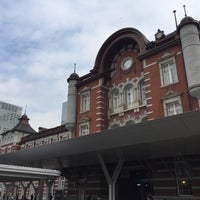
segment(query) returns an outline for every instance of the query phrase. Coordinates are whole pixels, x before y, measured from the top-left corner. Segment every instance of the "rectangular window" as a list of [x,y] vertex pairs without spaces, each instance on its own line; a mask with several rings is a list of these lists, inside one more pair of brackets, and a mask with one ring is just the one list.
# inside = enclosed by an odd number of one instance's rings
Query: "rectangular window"
[[176,65],[175,60],[176,59],[173,58],[169,59],[160,63],[160,68],[161,80],[162,86],[165,86],[178,82],[178,79]]
[[166,104],[166,108],[167,116],[175,115],[178,114],[182,113],[182,109],[180,105],[179,101],[173,101],[175,102],[171,102]]
[[165,116],[170,116],[182,113],[183,112],[182,107],[181,100],[180,96],[178,96],[173,98],[167,99],[166,98],[163,102],[164,106]]
[[88,91],[81,93],[81,112],[85,112],[90,110],[90,92]]
[[81,124],[79,127],[79,136],[82,136],[90,134],[89,133],[89,123],[83,123],[85,124]]
[[192,195],[191,186],[191,178],[190,180],[191,175],[190,174],[190,170],[188,166],[185,162],[179,162],[181,163],[176,163],[176,176],[177,180],[178,190],[179,195]]

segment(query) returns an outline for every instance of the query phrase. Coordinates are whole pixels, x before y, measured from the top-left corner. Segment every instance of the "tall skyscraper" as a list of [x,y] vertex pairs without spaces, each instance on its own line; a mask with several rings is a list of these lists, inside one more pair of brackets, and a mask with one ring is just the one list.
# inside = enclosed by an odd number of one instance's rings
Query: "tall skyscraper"
[[0,101],[0,134],[10,129],[12,129],[19,121],[20,116],[21,118],[22,111],[22,107],[11,104],[6,102]]

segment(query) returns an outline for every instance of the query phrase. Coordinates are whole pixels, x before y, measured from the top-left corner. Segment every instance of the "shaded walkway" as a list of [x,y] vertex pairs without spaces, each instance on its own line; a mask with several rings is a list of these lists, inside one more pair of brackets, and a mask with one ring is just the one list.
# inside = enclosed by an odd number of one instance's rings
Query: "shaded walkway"
[[[52,185],[55,179],[60,176],[61,172],[57,170],[45,169],[28,167],[9,165],[0,164],[0,182],[4,183],[4,185],[6,188],[6,192],[4,198],[8,200],[10,193],[16,186],[15,187],[15,182],[20,182],[23,188],[23,196],[26,197],[26,192],[28,188],[29,188],[31,184],[34,188],[35,192],[34,192],[37,197],[37,199],[41,200],[43,195],[43,191],[44,183],[46,183],[47,187],[47,192],[46,199],[50,199],[50,188]],[[33,185],[33,181],[39,181],[38,187],[37,188]],[[16,189],[15,192],[14,196],[15,196],[19,195],[18,194]],[[26,184],[25,186],[24,182],[25,180]]]

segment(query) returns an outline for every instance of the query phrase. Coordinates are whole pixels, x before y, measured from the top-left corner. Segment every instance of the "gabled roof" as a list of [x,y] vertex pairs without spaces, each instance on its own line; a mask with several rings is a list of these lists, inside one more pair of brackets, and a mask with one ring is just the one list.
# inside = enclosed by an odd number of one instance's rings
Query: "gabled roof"
[[26,136],[22,138],[20,144],[24,144],[25,142],[29,142],[29,141],[38,139],[46,137],[57,134],[62,133],[68,131],[65,125],[60,125],[62,126],[58,126],[53,128],[48,129],[44,129],[38,133],[36,134],[31,134]]
[[16,131],[30,134],[34,134],[37,133],[30,125],[28,121],[29,121],[29,119],[25,113],[24,116],[23,114],[19,120],[19,122],[13,129],[6,131],[8,132],[6,132],[1,135],[7,134],[9,132],[14,132]]

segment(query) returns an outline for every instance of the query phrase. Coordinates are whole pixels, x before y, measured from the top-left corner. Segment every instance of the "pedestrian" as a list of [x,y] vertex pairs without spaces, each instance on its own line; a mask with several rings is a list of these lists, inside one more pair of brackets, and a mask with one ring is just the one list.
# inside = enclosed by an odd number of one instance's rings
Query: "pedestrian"
[[92,198],[91,199],[91,195],[90,193],[87,199],[87,200],[91,200]]
[[147,195],[147,196],[146,200],[153,200],[152,195]]

